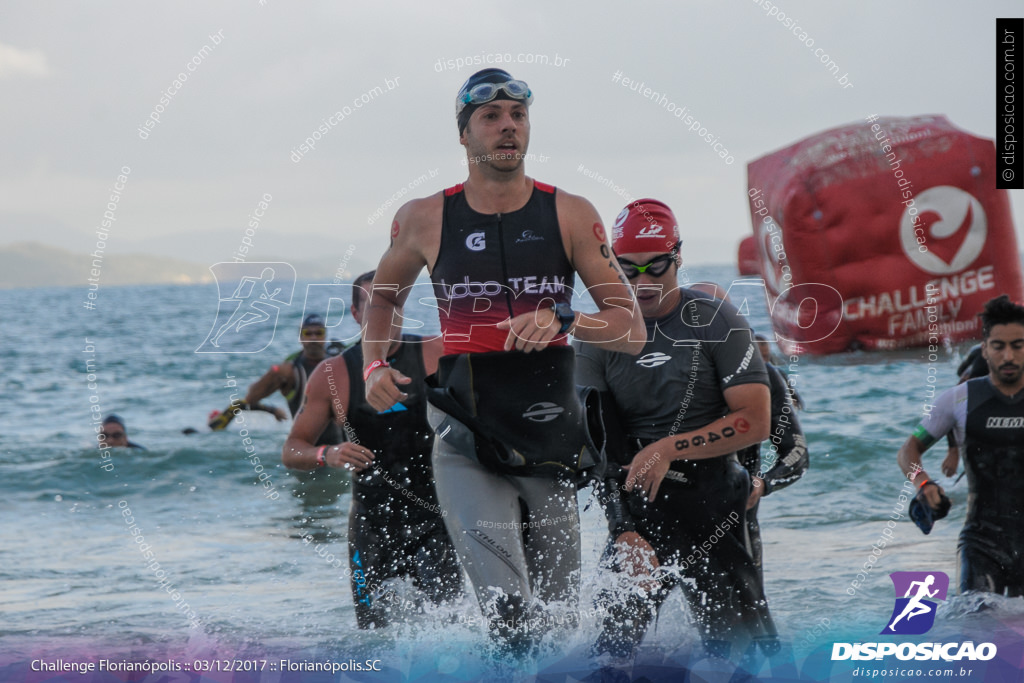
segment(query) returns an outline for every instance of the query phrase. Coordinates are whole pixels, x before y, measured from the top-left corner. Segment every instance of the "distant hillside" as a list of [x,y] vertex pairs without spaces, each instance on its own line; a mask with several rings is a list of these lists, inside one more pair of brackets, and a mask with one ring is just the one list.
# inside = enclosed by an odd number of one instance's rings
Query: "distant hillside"
[[[32,242],[21,242],[0,248],[0,287],[7,288],[21,287],[86,285],[93,265],[93,257],[86,253],[77,253]],[[212,276],[207,267],[169,258],[137,254],[122,255],[104,255],[101,265],[99,279],[103,285],[123,285],[169,283],[186,284],[212,282]]]
[[[76,252],[31,242],[21,242],[0,247],[0,288],[25,288],[49,286],[86,286],[93,266],[93,257],[87,252]],[[99,278],[102,285],[109,286],[145,284],[186,284],[213,283],[213,278],[208,264],[199,264],[177,259],[145,254],[109,254],[104,254]],[[295,267],[299,280],[332,283],[340,263],[336,258],[316,262],[281,259]],[[357,274],[374,266],[353,260],[345,264],[343,279],[350,280]]]

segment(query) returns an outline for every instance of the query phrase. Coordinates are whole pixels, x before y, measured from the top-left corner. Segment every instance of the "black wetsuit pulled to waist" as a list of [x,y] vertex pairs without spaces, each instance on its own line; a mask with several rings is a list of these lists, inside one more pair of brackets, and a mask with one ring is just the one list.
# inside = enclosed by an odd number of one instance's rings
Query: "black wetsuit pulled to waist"
[[[440,359],[437,375],[429,379],[428,401],[473,432],[476,459],[486,467],[502,473],[526,476],[578,475],[601,465],[604,455],[604,430],[598,392],[589,387],[578,387],[575,383],[575,353],[571,347],[550,347],[538,352],[485,352],[448,355]],[[441,439],[454,439],[458,432],[441,423],[437,433]]]
[[[659,491],[654,501],[649,501],[638,488],[624,496],[624,511],[616,505],[609,510],[609,528],[613,535],[626,530],[639,530],[642,535],[651,534],[668,537],[702,535],[706,527],[712,527],[733,512],[743,510],[749,493],[750,479],[734,452],[707,459],[674,461],[659,487]],[[625,440],[628,455],[627,466],[637,452],[660,439],[627,436]],[[627,472],[621,469],[616,475],[605,478],[615,480],[620,491],[626,480]]]

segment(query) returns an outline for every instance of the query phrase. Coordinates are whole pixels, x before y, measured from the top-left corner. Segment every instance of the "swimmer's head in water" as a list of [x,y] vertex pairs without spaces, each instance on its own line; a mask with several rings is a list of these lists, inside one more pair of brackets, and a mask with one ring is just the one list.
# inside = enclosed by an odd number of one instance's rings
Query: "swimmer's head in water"
[[126,426],[124,420],[119,416],[115,414],[109,414],[103,421],[103,426],[105,427],[109,424],[115,425],[119,425],[123,430]]
[[111,447],[115,447],[126,446],[128,442],[125,422],[121,417],[115,414],[110,414],[103,420],[101,433],[102,439],[106,446]]
[[516,80],[505,69],[489,68],[477,72],[470,76],[460,89],[456,99],[456,114],[460,136],[467,126],[472,113],[483,104],[495,100],[505,100],[522,101],[528,108],[533,99],[532,91],[524,81]]

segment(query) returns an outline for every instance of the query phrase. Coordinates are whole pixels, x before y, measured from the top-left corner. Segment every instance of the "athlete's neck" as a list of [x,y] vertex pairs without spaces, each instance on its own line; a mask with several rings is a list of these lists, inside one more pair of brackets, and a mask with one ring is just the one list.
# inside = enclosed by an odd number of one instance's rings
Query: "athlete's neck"
[[682,300],[682,289],[677,286],[670,289],[658,300],[656,308],[652,308],[642,311],[646,323],[658,321],[674,314],[681,304]]
[[993,373],[990,373],[989,378],[990,382],[996,390],[1011,398],[1015,397],[1024,387],[1024,374],[1014,384],[1006,384],[998,380],[998,376]]
[[470,176],[463,186],[467,201],[472,209],[478,213],[489,214],[507,213],[521,209],[529,200],[533,190],[534,181],[521,172],[514,174],[508,179],[498,179],[485,177],[483,173],[475,173],[471,170]]

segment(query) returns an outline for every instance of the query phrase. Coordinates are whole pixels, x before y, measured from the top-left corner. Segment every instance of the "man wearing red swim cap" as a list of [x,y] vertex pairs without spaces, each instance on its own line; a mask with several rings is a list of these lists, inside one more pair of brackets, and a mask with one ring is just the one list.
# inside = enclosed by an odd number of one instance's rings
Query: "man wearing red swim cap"
[[[756,640],[773,649],[776,633],[745,535],[745,512],[751,477],[738,461],[736,450],[767,439],[770,421],[768,378],[747,322],[728,304],[680,287],[676,278],[681,265],[678,223],[668,205],[653,199],[640,199],[623,209],[614,222],[612,237],[616,258],[633,287],[646,324],[647,342],[637,357],[578,341],[577,383],[596,387],[603,393],[606,418],[621,425],[620,439],[609,439],[609,473],[604,495],[610,533],[607,557],[614,569],[628,576],[621,590],[604,590],[598,598],[608,612],[594,653],[628,657],[642,639],[648,626],[674,585],[682,586],[708,651],[727,658],[734,645],[743,649]],[[613,462],[622,465],[616,477]]]

